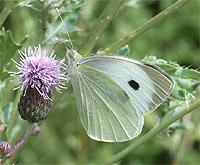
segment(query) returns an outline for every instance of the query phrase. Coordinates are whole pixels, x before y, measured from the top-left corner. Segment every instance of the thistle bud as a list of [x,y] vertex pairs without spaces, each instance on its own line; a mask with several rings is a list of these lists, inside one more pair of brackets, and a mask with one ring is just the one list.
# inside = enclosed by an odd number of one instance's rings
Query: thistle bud
[[40,126],[37,126],[39,125],[35,123],[33,128],[32,131],[31,135],[34,136],[38,136],[41,130]]
[[6,141],[0,141],[0,155],[5,156],[11,151],[12,146]]
[[[20,114],[23,119],[28,121],[31,122],[38,122],[47,118],[51,111],[51,107],[52,103],[50,99],[44,99],[44,97],[34,88],[28,87],[28,88],[25,95],[23,94],[20,99],[20,101],[18,104],[18,110]],[[51,98],[51,96],[48,97]]]

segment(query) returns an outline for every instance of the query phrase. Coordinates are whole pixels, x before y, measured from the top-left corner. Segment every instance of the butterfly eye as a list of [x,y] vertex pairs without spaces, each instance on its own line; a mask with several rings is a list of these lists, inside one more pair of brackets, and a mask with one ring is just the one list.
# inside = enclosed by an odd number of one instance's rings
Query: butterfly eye
[[127,82],[129,83],[129,84],[134,90],[138,90],[140,86],[139,85],[136,81],[132,80],[131,80]]

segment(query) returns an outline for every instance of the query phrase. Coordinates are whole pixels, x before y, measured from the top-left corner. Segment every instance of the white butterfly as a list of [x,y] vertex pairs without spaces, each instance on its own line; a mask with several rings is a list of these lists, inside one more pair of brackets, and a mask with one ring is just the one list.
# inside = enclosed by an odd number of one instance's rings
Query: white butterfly
[[168,96],[171,92],[174,86],[174,82],[172,78],[159,68],[155,66],[139,61],[119,56],[105,54],[99,55],[95,55],[84,58],[74,49],[71,40],[61,16],[60,15],[58,9],[56,9],[62,21],[69,39],[72,48],[67,51],[68,65],[68,75],[71,80],[76,99],[77,106],[82,124],[86,131],[89,137],[98,141],[111,142],[121,142],[130,140],[136,137],[141,133],[144,122],[143,116],[155,110]]
[[144,122],[143,116],[155,110],[168,96],[173,88],[174,83],[173,79],[158,67],[139,61],[119,56],[106,54],[100,55],[95,55],[84,58],[76,51],[73,48],[67,51],[69,70],[68,74],[72,84],[76,99],[77,106],[82,124],[84,127],[89,137],[98,141],[111,142],[121,142],[133,139],[141,133]]

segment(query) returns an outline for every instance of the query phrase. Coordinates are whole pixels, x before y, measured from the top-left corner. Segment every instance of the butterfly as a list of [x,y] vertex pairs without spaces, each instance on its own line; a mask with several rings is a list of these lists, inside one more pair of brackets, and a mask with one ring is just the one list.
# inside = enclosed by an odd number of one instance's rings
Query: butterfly
[[89,137],[97,141],[110,142],[121,142],[130,140],[136,137],[141,133],[144,122],[144,115],[148,114],[155,110],[159,105],[163,103],[171,92],[174,86],[174,81],[168,74],[156,66],[140,61],[120,56],[108,54],[95,55],[83,58],[75,49],[70,49],[67,51],[68,65],[68,76],[71,81],[75,95],[77,107],[80,117],[81,122]]
[[57,8],[56,10],[63,24],[71,46],[65,44],[68,49],[66,55],[68,59],[68,76],[71,81],[75,95],[77,107],[81,122],[89,137],[97,141],[110,142],[121,142],[130,140],[136,137],[141,133],[144,122],[144,118],[143,116],[154,111],[157,107],[163,103],[170,94],[174,86],[174,81],[168,74],[156,66],[140,61],[124,57],[111,54],[95,54],[91,56],[83,58],[73,47],[70,37],[64,22]]

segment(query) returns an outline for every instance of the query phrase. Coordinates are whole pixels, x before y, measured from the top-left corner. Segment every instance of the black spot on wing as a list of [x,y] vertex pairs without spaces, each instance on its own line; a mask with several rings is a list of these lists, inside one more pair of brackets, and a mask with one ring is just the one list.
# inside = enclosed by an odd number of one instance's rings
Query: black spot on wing
[[139,85],[136,81],[132,80],[131,80],[127,82],[129,83],[129,84],[134,90],[138,90],[140,86]]

